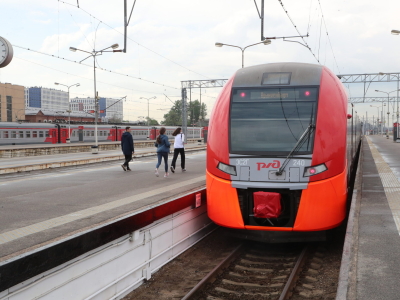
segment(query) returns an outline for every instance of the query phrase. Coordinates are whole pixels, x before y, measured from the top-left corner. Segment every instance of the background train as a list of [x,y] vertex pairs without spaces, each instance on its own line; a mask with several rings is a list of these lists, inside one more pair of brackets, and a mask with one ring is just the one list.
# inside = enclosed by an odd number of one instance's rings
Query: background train
[[217,100],[212,113],[208,130],[207,159],[206,179],[208,215],[215,223],[228,228],[242,237],[270,242],[279,242],[313,240],[324,240],[326,230],[339,226],[345,220],[349,178],[361,140],[361,124],[358,116],[352,114],[352,106],[348,105],[346,91],[336,75],[327,68],[321,65],[298,63],[275,63],[242,68],[226,83]]
[[[0,122],[0,145],[36,144],[47,143],[66,143],[68,136],[68,125],[53,124],[47,123],[22,123]],[[70,142],[95,142],[95,125],[71,125]],[[126,126],[104,125],[98,125],[98,142],[115,141],[120,141],[121,136],[124,131]],[[159,133],[159,129],[163,126],[154,127],[142,126],[131,126],[132,130],[131,132],[134,140],[146,140],[147,138],[154,140]],[[188,127],[187,138],[203,138],[203,132],[201,127]],[[165,126],[167,135],[172,139],[172,133],[179,126]]]

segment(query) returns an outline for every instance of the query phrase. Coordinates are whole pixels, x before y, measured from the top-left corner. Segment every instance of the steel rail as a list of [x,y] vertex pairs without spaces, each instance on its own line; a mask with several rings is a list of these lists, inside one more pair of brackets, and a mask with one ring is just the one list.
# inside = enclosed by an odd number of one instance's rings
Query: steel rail
[[226,258],[211,271],[194,287],[181,299],[184,300],[189,300],[197,292],[202,289],[202,287],[212,279],[221,269],[232,261],[238,254],[240,249],[242,248],[243,244],[241,244],[233,250]]
[[279,300],[284,300],[289,299],[292,290],[296,282],[297,277],[305,261],[307,255],[306,255],[308,251],[308,247],[305,247],[299,257],[294,268],[293,269],[285,286],[279,298]]

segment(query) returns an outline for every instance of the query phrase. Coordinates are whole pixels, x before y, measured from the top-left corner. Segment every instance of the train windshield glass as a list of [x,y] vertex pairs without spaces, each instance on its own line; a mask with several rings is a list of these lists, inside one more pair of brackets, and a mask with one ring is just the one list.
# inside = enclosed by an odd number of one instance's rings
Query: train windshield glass
[[[317,88],[282,88],[260,89],[234,89],[232,95],[230,119],[230,152],[236,154],[258,154],[281,155],[288,154],[295,146],[301,136],[310,124],[315,124],[318,90]],[[314,139],[314,133],[312,133],[297,153],[300,154],[307,154],[311,153]]]

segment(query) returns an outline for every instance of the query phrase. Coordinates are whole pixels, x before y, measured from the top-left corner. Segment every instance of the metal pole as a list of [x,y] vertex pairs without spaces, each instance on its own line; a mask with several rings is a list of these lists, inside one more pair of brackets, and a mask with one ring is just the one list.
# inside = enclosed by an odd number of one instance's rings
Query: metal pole
[[126,53],[127,31],[127,0],[124,0],[124,47],[123,52]]
[[69,91],[70,87],[68,87],[68,110],[69,114],[68,123],[69,124],[68,131],[68,137],[70,143],[70,114],[71,110],[70,105],[70,93]]
[[390,105],[389,100],[389,92],[388,95],[388,111],[387,116],[388,114],[387,118],[388,116],[387,132],[387,136],[389,136],[389,127],[390,123],[389,118],[390,113],[389,109]]
[[264,0],[262,0],[261,5],[261,41],[265,40],[264,39],[263,30],[264,32]]
[[244,66],[244,49],[242,49],[242,69]]
[[96,54],[92,55],[94,59],[94,87],[95,105],[95,143],[96,149],[98,146],[98,140],[97,129],[98,111],[98,100],[96,88],[96,74],[95,59],[95,55]]
[[182,129],[185,136],[185,143],[187,140],[187,122],[186,105],[187,93],[186,88],[182,88]]
[[399,137],[399,76],[397,76],[397,105],[396,119],[397,127],[397,131],[396,129],[397,133],[395,141],[396,139],[396,142]]
[[383,103],[384,104],[382,100],[382,105],[381,116],[381,135],[383,135],[383,131],[384,119],[383,114],[384,108],[382,107],[384,107]]

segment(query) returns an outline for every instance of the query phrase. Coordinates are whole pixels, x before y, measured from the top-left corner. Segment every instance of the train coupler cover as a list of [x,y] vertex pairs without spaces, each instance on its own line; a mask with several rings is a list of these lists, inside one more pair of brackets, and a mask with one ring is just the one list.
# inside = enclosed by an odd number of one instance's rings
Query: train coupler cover
[[260,191],[253,193],[254,209],[254,217],[259,218],[278,218],[281,213],[281,194],[272,192],[264,192]]

